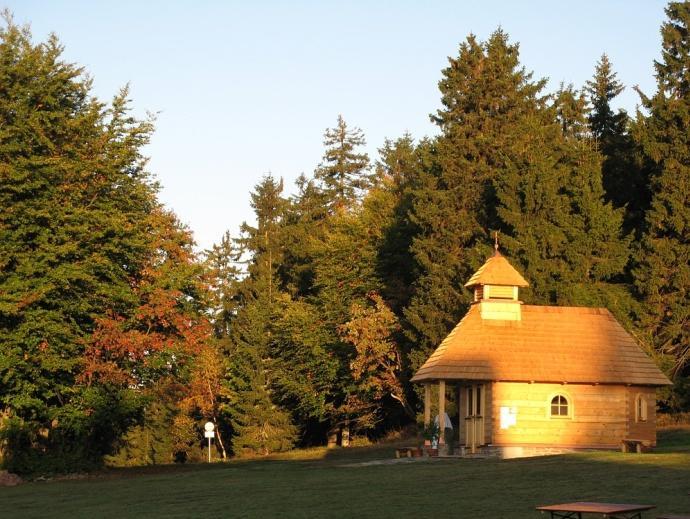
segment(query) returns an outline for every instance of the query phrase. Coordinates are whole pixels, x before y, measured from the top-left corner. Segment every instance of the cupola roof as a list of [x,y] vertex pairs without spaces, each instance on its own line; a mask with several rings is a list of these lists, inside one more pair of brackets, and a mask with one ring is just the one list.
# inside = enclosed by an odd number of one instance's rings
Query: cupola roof
[[493,256],[488,259],[473,275],[464,287],[470,288],[480,285],[496,285],[524,287],[528,287],[529,283],[522,276],[508,261],[497,249]]

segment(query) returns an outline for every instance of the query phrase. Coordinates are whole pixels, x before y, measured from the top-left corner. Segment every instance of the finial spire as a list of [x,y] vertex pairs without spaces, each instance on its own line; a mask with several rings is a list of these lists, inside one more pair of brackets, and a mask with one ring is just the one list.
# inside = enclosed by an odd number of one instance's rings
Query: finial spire
[[499,246],[498,233],[496,230],[494,233],[495,245],[494,243],[495,255],[501,254],[499,252]]

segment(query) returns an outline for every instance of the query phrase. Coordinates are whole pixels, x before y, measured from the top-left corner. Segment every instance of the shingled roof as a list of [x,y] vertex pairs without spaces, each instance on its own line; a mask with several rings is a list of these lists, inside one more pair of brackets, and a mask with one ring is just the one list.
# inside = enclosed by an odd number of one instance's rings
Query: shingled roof
[[481,318],[479,305],[473,305],[467,314],[443,341],[412,379],[412,383],[439,380],[467,380],[623,384],[659,386],[671,384],[668,378],[661,372],[630,335],[625,331],[608,310],[600,308],[537,306],[523,305],[521,321],[486,320]]
[[516,269],[496,250],[495,254],[491,257],[479,268],[464,286],[469,288],[479,285],[501,285],[506,286],[529,287],[528,283]]

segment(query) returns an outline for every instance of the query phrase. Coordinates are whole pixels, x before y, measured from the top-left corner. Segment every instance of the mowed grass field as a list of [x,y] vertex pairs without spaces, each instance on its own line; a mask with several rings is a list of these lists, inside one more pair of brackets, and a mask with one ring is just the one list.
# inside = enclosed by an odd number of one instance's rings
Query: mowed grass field
[[203,517],[318,518],[348,517],[405,518],[545,518],[533,509],[537,505],[581,500],[654,504],[658,507],[643,517],[655,517],[663,513],[690,513],[690,428],[660,430],[658,448],[654,453],[638,455],[613,452],[597,452],[514,460],[476,459],[430,459],[393,461],[395,444],[337,450],[313,449],[293,452],[279,459],[242,461],[204,465],[146,467],[137,469],[113,469],[81,479],[28,483],[14,488],[0,488],[0,517],[41,518]]

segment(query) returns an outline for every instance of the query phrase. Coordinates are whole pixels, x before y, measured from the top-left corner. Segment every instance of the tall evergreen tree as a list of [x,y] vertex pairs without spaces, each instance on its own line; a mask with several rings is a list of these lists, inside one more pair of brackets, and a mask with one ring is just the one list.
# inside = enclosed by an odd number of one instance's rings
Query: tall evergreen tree
[[555,93],[553,107],[555,111],[555,118],[561,127],[562,134],[567,138],[572,138],[584,140],[589,132],[586,115],[587,110],[586,107],[587,102],[584,94],[575,90],[572,84],[567,85],[561,84],[559,90]]
[[274,366],[270,349],[273,326],[282,292],[277,275],[277,269],[282,257],[280,235],[281,224],[285,213],[286,201],[282,195],[283,183],[269,175],[258,184],[251,196],[251,204],[256,216],[256,227],[246,223],[242,225],[242,235],[238,241],[248,258],[247,276],[240,287],[240,306],[231,326],[230,367],[230,384],[232,412],[232,422],[235,435],[232,440],[233,451],[237,454],[252,453],[266,453],[291,447],[296,439],[297,431],[288,412],[276,405],[276,397],[273,390]]
[[538,96],[545,82],[536,80],[519,65],[518,46],[509,44],[507,35],[499,29],[484,44],[471,35],[461,44],[457,58],[450,58],[439,85],[443,108],[431,117],[441,130],[441,136],[424,150],[426,166],[420,175],[411,212],[412,221],[419,229],[411,248],[420,274],[415,284],[415,294],[405,312],[408,332],[418,348],[413,354],[413,367],[419,364],[457,322],[471,300],[462,285],[488,256],[487,231],[496,228],[496,199],[491,180],[505,165],[512,132],[508,129],[545,102]]
[[[508,253],[520,261],[531,286],[529,299],[535,302],[609,306],[606,294],[612,285],[600,286],[604,282],[616,280],[623,272],[629,257],[628,248],[629,240],[622,237],[622,212],[605,203],[601,177],[601,159],[592,140],[586,134],[585,100],[569,87],[558,92],[552,106],[535,111],[512,128],[512,146],[506,156],[512,157],[494,179],[500,230],[504,233],[503,244]],[[618,297],[625,289],[616,291]],[[627,311],[627,304],[620,311]]]
[[394,311],[402,317],[402,309],[407,306],[412,295],[412,288],[415,278],[415,261],[410,249],[418,230],[417,226],[409,219],[414,198],[413,193],[416,188],[420,172],[426,167],[422,158],[428,143],[426,140],[416,146],[411,136],[407,134],[394,141],[386,141],[379,151],[380,159],[376,166],[377,176],[377,187],[381,194],[379,196],[388,200],[387,206],[383,208],[386,220],[384,225],[382,238],[377,250],[377,273],[382,281],[381,294]]
[[216,337],[220,339],[229,337],[231,323],[237,309],[239,296],[238,291],[242,272],[238,266],[240,262],[240,250],[228,231],[226,232],[218,244],[214,244],[210,250],[205,251],[205,265],[210,285],[210,293],[209,310]]
[[370,178],[369,169],[369,156],[358,149],[367,143],[360,128],[349,129],[343,117],[339,114],[336,128],[325,130],[324,139],[325,150],[322,163],[315,172],[315,176],[322,184],[324,190],[328,193],[334,208],[349,208],[358,200],[369,185]]
[[586,82],[586,89],[592,109],[588,117],[591,130],[595,139],[604,141],[612,137],[624,135],[628,117],[626,112],[622,109],[615,113],[611,106],[611,102],[626,89],[618,80],[608,57],[604,52],[596,65],[595,73],[592,79]]
[[648,118],[638,113],[636,138],[653,166],[650,179],[651,203],[645,217],[644,232],[634,271],[635,284],[648,310],[642,321],[657,349],[673,358],[676,375],[689,375],[690,357],[690,41],[687,36],[690,29],[690,2],[671,2],[666,9],[668,19],[662,26],[662,60],[656,63],[657,93],[650,98],[641,93],[643,107],[649,112]]
[[378,200],[370,193],[364,197],[363,205],[354,206],[350,211],[338,211],[328,217],[328,224],[319,240],[313,242],[312,255],[314,278],[314,293],[308,300],[320,310],[322,324],[330,337],[327,347],[327,352],[337,360],[337,378],[332,387],[331,400],[333,404],[329,418],[333,427],[343,430],[346,439],[351,427],[364,429],[373,423],[360,420],[365,412],[356,400],[357,386],[350,367],[356,352],[351,344],[346,344],[338,334],[338,327],[350,319],[352,304],[366,300],[367,294],[380,288],[381,280],[377,274],[376,256],[385,216],[378,209],[371,210],[368,206],[377,204]]
[[[280,316],[275,321],[272,357],[287,367],[275,370],[282,402],[299,411],[295,414],[300,423],[308,423],[307,438],[314,438],[313,433],[328,423],[331,432],[342,429],[342,436],[347,438],[349,429],[367,429],[399,412],[391,409],[392,396],[382,408],[371,414],[375,401],[363,397],[364,377],[357,377],[352,367],[357,355],[355,345],[343,339],[340,327],[351,320],[353,309],[368,304],[370,293],[383,292],[397,300],[406,297],[393,288],[404,284],[393,280],[405,269],[398,262],[398,258],[406,256],[409,241],[394,251],[391,243],[383,254],[384,245],[402,228],[400,221],[408,216],[400,208],[400,199],[406,191],[409,181],[405,178],[412,166],[404,161],[415,161],[413,141],[409,138],[401,143],[398,153],[391,150],[388,162],[380,166],[376,175],[368,178],[369,190],[358,193],[361,203],[352,198],[346,206],[340,204],[338,192],[303,177],[298,180],[299,193],[290,204],[282,231],[285,263],[278,269],[291,297],[284,301]],[[404,395],[396,393],[397,401],[405,401]]]
[[606,200],[611,201],[616,208],[625,207],[625,230],[640,230],[644,209],[648,203],[648,191],[645,180],[644,171],[637,152],[628,130],[629,118],[625,110],[619,109],[616,113],[610,103],[624,90],[624,86],[619,82],[607,55],[603,54],[596,65],[594,77],[586,83],[585,91],[588,95],[591,108],[588,118],[590,129],[603,157],[602,174]]
[[279,268],[279,275],[286,288],[293,297],[302,297],[313,295],[315,277],[313,255],[314,248],[323,240],[329,220],[329,206],[332,200],[328,194],[319,188],[314,179],[309,179],[303,173],[296,181],[298,192],[292,198],[287,208],[285,217],[284,246],[284,258]]
[[520,66],[518,46],[509,43],[507,35],[498,29],[484,44],[471,36],[461,46],[459,55],[444,72],[440,87],[444,108],[432,118],[443,131],[435,144],[431,165],[420,178],[411,215],[420,230],[412,247],[421,274],[415,285],[416,292],[405,313],[413,340],[421,347],[412,353],[413,364],[421,362],[457,322],[470,300],[462,285],[489,255],[489,233],[495,230],[501,231],[503,248],[520,263],[533,288],[525,296],[533,302],[601,303],[605,292],[589,285],[618,277],[627,261],[627,242],[620,237],[621,214],[602,202],[600,158],[588,137],[584,97],[570,87],[562,87],[550,104],[543,94],[544,80],[536,81]]

